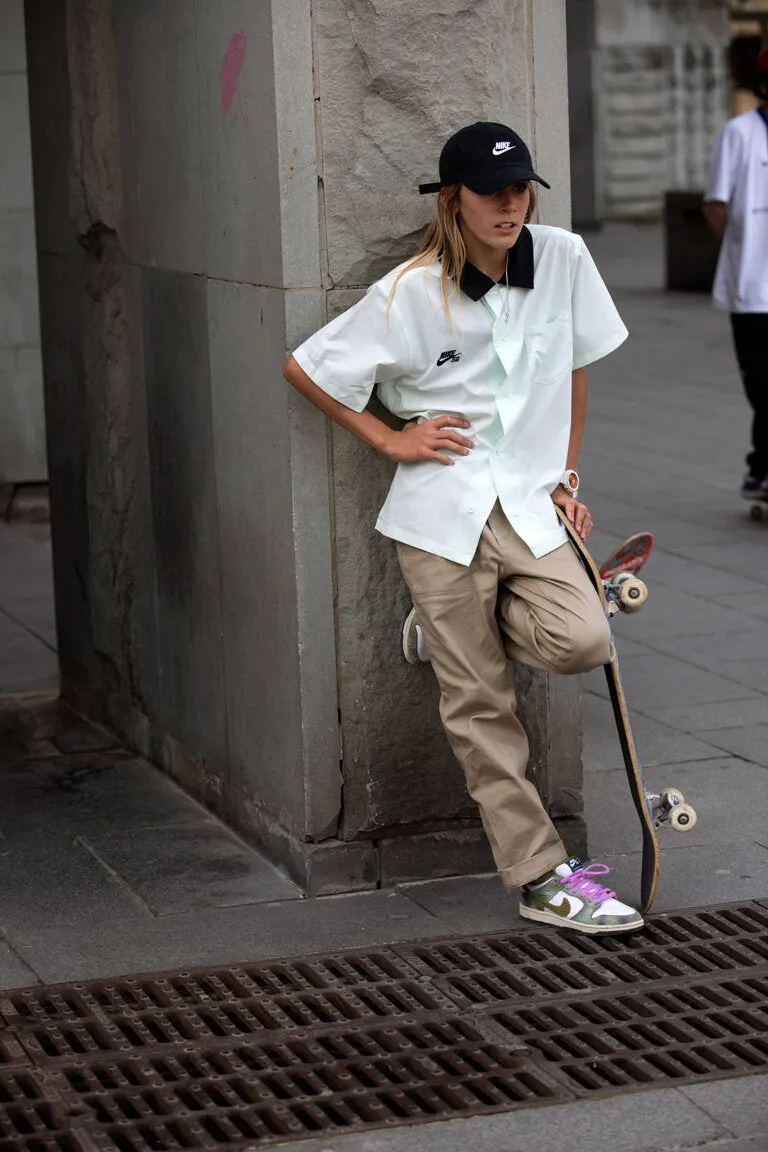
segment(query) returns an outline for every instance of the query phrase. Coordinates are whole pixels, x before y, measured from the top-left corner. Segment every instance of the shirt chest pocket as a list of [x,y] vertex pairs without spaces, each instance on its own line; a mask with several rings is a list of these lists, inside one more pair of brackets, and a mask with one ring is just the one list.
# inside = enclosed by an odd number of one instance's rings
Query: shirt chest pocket
[[554,319],[542,324],[526,326],[524,339],[530,374],[531,383],[545,386],[551,385],[571,371],[573,362],[572,329],[570,314],[566,310]]

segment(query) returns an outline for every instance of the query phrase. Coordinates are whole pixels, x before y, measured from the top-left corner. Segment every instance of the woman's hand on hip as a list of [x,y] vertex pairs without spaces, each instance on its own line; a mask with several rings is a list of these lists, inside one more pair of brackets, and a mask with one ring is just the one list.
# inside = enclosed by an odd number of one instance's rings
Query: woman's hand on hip
[[443,415],[420,423],[410,422],[400,431],[393,431],[385,447],[385,456],[398,463],[409,463],[429,460],[438,461],[445,465],[452,465],[456,462],[445,454],[446,450],[461,455],[468,455],[475,443],[456,429],[469,428],[470,424],[464,419],[454,416]]
[[551,498],[554,504],[562,509],[582,540],[586,541],[593,528],[593,520],[586,505],[581,503],[562,487],[558,486],[551,494]]

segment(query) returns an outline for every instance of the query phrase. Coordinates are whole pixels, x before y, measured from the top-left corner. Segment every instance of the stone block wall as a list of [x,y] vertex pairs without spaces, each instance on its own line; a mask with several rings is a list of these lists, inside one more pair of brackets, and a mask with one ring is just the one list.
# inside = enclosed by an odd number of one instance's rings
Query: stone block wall
[[[296,409],[279,371],[294,336],[285,305],[320,324],[320,309],[287,265],[291,250],[318,242],[292,227],[292,242],[282,244],[279,179],[304,184],[317,207],[316,169],[311,161],[289,167],[295,124],[278,140],[271,11],[247,2],[229,5],[93,0],[63,5],[33,0],[26,5],[48,422],[51,429],[52,531],[63,691],[76,705],[106,721],[232,824],[263,843],[304,879],[303,846],[335,830],[341,795],[334,654],[326,429],[320,414]],[[234,34],[248,47],[231,91],[222,78]],[[304,74],[311,150],[315,153],[309,38],[297,66]]]
[[[284,383],[279,369],[288,352],[413,249],[432,208],[417,192],[418,182],[434,177],[441,143],[452,130],[480,116],[511,122],[527,136],[553,191],[541,197],[541,219],[566,226],[570,220],[563,0],[438,0],[373,4],[365,0],[279,0],[256,5],[249,0],[26,0],[48,419],[57,432],[50,449],[57,608],[64,691],[81,708],[104,719],[241,832],[285,865],[310,893],[338,891],[490,866],[484,837],[439,724],[434,677],[403,662],[398,632],[408,604],[391,545],[372,529],[391,471],[386,462],[334,427]],[[521,671],[517,685],[532,739],[532,773],[574,850],[581,843],[579,685]]]
[[23,0],[4,0],[0,8],[0,248],[0,464],[0,485],[44,481],[47,475],[40,342],[26,62]]
[[[446,136],[466,122],[490,118],[514,125],[532,144],[539,170],[551,181],[554,191],[540,193],[540,217],[550,223],[569,225],[566,78],[563,71],[564,5],[557,3],[529,4],[499,0],[467,5],[460,0],[419,6],[396,0],[383,8],[361,0],[321,0],[316,6],[316,72],[321,150],[322,263],[327,277],[326,314],[330,319],[357,299],[363,287],[412,254],[432,209],[431,199],[417,196],[417,184],[436,178],[439,149]],[[438,691],[431,668],[413,669],[402,661],[398,631],[409,606],[391,542],[375,534],[372,526],[391,479],[392,467],[343,431],[332,428],[334,541],[340,717],[343,743],[344,803],[340,827],[346,837],[433,834],[450,854],[443,830],[473,822],[478,850],[484,845],[461,773],[450,752],[437,715]],[[546,745],[550,719],[545,695],[538,720],[535,707],[526,708],[525,689],[522,694],[537,764],[549,764]],[[562,779],[569,772],[561,761]]]

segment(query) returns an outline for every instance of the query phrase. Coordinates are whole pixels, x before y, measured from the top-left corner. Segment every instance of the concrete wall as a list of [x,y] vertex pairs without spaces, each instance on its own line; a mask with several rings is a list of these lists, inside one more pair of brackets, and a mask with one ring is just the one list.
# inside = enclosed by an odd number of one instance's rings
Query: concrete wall
[[45,480],[47,475],[40,347],[37,281],[24,26],[23,0],[4,0],[0,8],[0,218],[0,414],[0,483],[20,483]]
[[726,116],[729,98],[727,51],[729,37],[727,0],[595,0],[596,24],[595,92],[597,97],[598,169],[598,214],[607,218],[654,217],[660,214],[667,189],[702,189],[710,147]]
[[[270,10],[248,4],[219,6],[97,0],[65,6],[34,0],[27,5],[48,424],[65,432],[51,439],[54,558],[64,691],[83,707],[102,716],[232,823],[265,839],[302,874],[302,845],[335,829],[340,799],[325,422],[314,412],[296,411],[279,371],[291,340],[286,304],[317,325],[322,317],[309,292],[286,293],[278,173],[306,186],[317,205],[315,169],[289,175],[290,139],[277,140]],[[239,31],[247,45],[236,97],[225,107],[221,74],[233,34]],[[314,122],[307,41],[307,110],[314,150]]]
[[[279,370],[287,352],[412,249],[431,209],[415,188],[436,171],[440,143],[451,130],[478,116],[509,120],[526,133],[554,190],[542,196],[541,219],[569,223],[564,16],[562,0],[439,1],[416,9],[403,0],[376,7],[360,0],[277,0],[256,6],[248,0],[69,0],[27,0],[48,423],[67,428],[50,446],[57,602],[65,692],[85,709],[102,716],[251,839],[264,845],[312,892],[369,887],[399,878],[487,867],[488,849],[438,721],[432,671],[407,667],[399,654],[399,628],[407,606],[391,543],[375,535],[372,522],[389,480],[388,464],[336,429],[284,384]],[[518,683],[533,742],[532,771],[574,846],[581,838],[578,686],[525,672]]]

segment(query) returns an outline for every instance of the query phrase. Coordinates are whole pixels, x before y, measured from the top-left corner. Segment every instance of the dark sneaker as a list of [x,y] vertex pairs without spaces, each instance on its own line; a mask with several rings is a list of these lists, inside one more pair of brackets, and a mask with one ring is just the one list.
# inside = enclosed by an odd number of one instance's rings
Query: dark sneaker
[[415,608],[412,608],[404,621],[402,635],[403,654],[408,662],[412,664],[418,664],[424,662],[430,662],[430,657],[421,627],[418,622]]
[[567,928],[590,934],[610,934],[633,931],[643,927],[643,918],[637,910],[617,900],[615,892],[598,883],[596,878],[607,874],[610,870],[609,866],[598,863],[583,865],[575,858],[560,865],[545,877],[523,886],[520,898],[519,912],[522,917],[558,927]]
[[768,476],[764,475],[756,475],[751,473],[747,473],[742,481],[741,493],[744,498],[753,500],[757,499],[768,498]]

